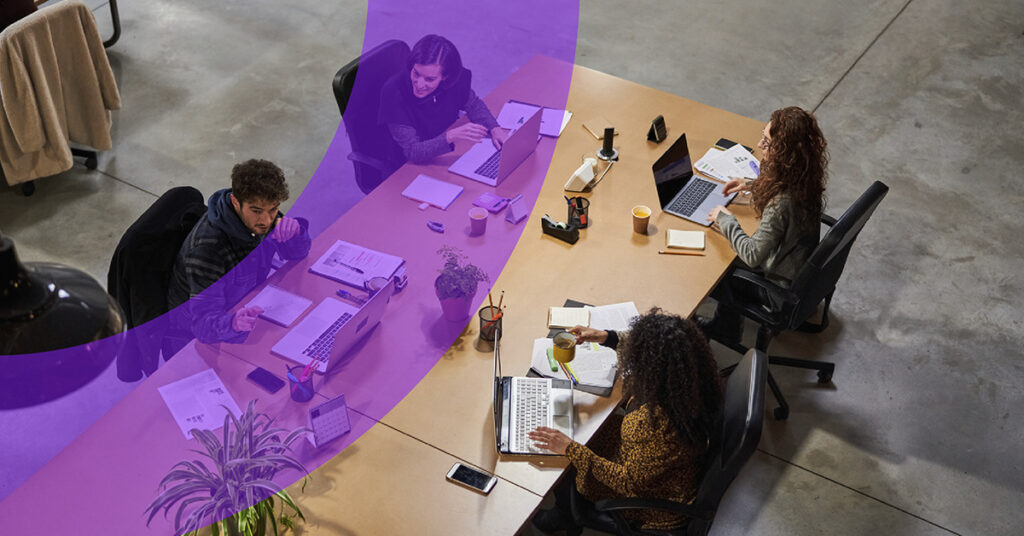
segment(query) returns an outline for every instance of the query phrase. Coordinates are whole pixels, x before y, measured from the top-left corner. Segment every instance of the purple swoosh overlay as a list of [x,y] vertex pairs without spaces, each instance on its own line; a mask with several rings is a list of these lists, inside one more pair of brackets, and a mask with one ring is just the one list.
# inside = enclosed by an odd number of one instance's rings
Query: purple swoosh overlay
[[[308,267],[337,239],[405,258],[410,283],[392,298],[381,324],[325,377],[317,376],[315,385],[324,400],[343,393],[350,407],[351,433],[317,450],[302,441],[293,453],[311,471],[343,450],[391,410],[431,370],[468,322],[444,321],[433,284],[442,261],[436,252],[443,245],[457,246],[494,281],[505,267],[526,223],[510,224],[499,215],[490,215],[485,236],[469,236],[467,211],[473,198],[488,190],[509,198],[519,194],[532,208],[549,166],[555,140],[546,137],[510,179],[495,189],[468,180],[442,175],[455,155],[440,156],[436,165],[399,170],[366,198],[352,205],[339,197],[340,186],[355,182],[349,154],[350,140],[341,124],[321,163],[288,215],[307,219],[315,241],[310,255],[272,275],[271,283],[312,300],[314,306],[342,286],[308,272]],[[174,534],[173,509],[168,520],[161,513],[147,526],[144,510],[159,494],[158,483],[176,461],[196,459],[197,441],[184,439],[157,388],[213,367],[241,409],[257,398],[257,410],[274,416],[288,428],[304,425],[308,405],[291,402],[283,390],[272,397],[244,378],[257,364],[282,377],[284,365],[295,365],[267,352],[285,330],[261,322],[243,344],[190,344],[127,394],[96,393],[92,406],[107,404],[103,415],[85,414],[54,431],[52,443],[68,446],[41,467],[19,467],[27,475],[0,502],[5,534]],[[473,71],[473,88],[495,114],[509,97],[557,108],[565,107],[571,80],[579,16],[579,2],[443,0],[439,1],[373,0],[368,6],[363,53],[392,38],[411,44],[426,34],[440,34],[458,46],[464,65]],[[162,338],[181,308],[120,336],[34,357],[51,362],[101,362],[112,354],[142,360],[146,341]],[[419,172],[465,186],[465,191],[447,212],[432,208],[422,212],[400,193]],[[17,425],[21,410],[0,410],[3,435],[17,437]],[[246,267],[241,265],[205,291],[223,293],[223,286],[237,284]],[[361,86],[358,76],[349,107],[362,105],[373,90]],[[55,370],[33,370],[34,382],[62,381]],[[296,471],[283,471],[274,481],[283,487],[302,477]],[[433,233],[425,224],[428,219],[445,223],[445,234]],[[489,284],[482,282],[472,304],[484,302]],[[21,460],[4,457],[2,465],[18,470]],[[338,67],[352,59],[339,56]],[[337,115],[323,121],[340,121]]]

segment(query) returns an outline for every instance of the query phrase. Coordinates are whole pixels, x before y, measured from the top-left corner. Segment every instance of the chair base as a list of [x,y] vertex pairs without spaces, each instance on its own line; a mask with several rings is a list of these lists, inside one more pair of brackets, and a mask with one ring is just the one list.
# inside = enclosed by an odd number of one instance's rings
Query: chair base
[[[769,365],[776,365],[813,370],[817,370],[818,384],[826,384],[831,382],[835,367],[835,363],[806,360],[782,356],[769,355]],[[789,406],[769,368],[767,375],[767,383],[778,405],[773,411],[773,417],[777,420],[787,420],[789,413]],[[767,347],[773,334],[765,328],[760,328],[758,335],[758,349],[767,353]],[[749,349],[738,342],[726,341],[719,341],[715,341],[744,356]],[[721,373],[726,376],[732,372],[736,365],[732,365],[722,369]]]

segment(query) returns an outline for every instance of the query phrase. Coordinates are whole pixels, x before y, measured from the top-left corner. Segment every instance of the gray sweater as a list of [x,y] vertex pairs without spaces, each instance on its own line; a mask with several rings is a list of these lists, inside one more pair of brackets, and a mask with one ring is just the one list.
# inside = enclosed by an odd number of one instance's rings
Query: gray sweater
[[[393,138],[402,150],[407,160],[413,163],[425,163],[436,157],[454,150],[454,146],[447,142],[444,132],[430,139],[421,139],[416,130],[413,126],[396,123],[388,123],[388,128]],[[479,124],[490,130],[498,125],[495,119],[481,99],[470,89],[468,102],[462,107],[470,122]]]
[[720,212],[717,218],[717,223],[735,251],[740,260],[752,268],[762,270],[768,279],[784,287],[788,287],[810,255],[818,240],[817,227],[810,233],[800,230],[796,223],[791,199],[788,194],[780,194],[765,207],[758,227],[754,234],[749,236],[745,233],[734,216]]

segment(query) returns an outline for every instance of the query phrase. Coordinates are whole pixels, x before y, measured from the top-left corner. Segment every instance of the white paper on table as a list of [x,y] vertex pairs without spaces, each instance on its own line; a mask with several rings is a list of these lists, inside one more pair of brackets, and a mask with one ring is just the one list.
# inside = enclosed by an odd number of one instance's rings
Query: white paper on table
[[287,328],[311,305],[312,301],[271,285],[267,285],[251,300],[247,303],[246,307],[258,306],[264,311],[260,316]]
[[601,306],[587,306],[586,309],[590,311],[590,327],[595,329],[604,330],[627,331],[632,320],[640,315],[634,303],[630,301],[621,303]]
[[759,173],[759,164],[756,158],[740,144],[736,144],[726,150],[721,152],[715,165],[716,169],[726,172],[729,177],[739,177],[743,178],[756,179]]
[[160,394],[186,439],[192,439],[190,429],[215,430],[221,428],[228,410],[237,416],[242,413],[221,380],[212,369],[207,369],[191,376],[157,388]]
[[[541,107],[537,105],[511,100],[504,104],[496,119],[500,127],[507,129],[514,129],[519,127]],[[566,110],[553,109],[544,107],[542,111],[541,124],[539,132],[543,136],[558,137],[571,119],[572,113]]]
[[[613,385],[617,368],[617,355],[615,350],[592,343],[577,345],[575,352],[575,359],[569,364],[581,385],[605,388],[609,388]],[[546,351],[553,346],[552,339],[548,338],[535,339],[531,359],[531,368],[543,376],[551,378],[566,379],[560,367],[557,372],[551,370]]]
[[712,147],[698,160],[694,164],[694,168],[705,175],[720,180],[724,182],[728,180],[724,174],[714,166],[718,156],[723,152],[713,147]]

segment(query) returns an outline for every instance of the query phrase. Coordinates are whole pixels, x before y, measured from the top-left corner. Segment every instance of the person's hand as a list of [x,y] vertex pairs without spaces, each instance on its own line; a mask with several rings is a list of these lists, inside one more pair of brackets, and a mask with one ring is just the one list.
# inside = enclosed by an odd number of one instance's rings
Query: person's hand
[[545,449],[559,455],[565,455],[568,445],[573,441],[567,436],[561,432],[552,428],[544,427],[539,427],[533,431],[528,433],[528,437],[535,442],[538,447]]
[[595,342],[602,345],[608,339],[608,332],[606,331],[578,325],[567,330],[576,337],[578,343]]
[[502,146],[508,137],[508,132],[504,129],[500,127],[495,127],[490,131],[492,142],[495,148],[500,150]]
[[487,128],[482,125],[471,123],[467,123],[451,129],[445,133],[446,139],[448,143],[453,143],[460,140],[475,143],[479,141],[488,135]]
[[721,213],[732,215],[732,213],[722,205],[714,207],[705,220],[716,224],[718,215]]
[[242,308],[235,312],[232,322],[232,328],[238,332],[251,332],[254,327],[257,317],[264,312],[263,309],[257,306]]
[[282,217],[278,222],[272,234],[272,238],[281,243],[285,242],[298,235],[301,231],[301,226],[296,219],[287,217]]
[[730,180],[724,186],[723,191],[725,195],[728,195],[749,190],[751,180],[740,178],[730,177]]

